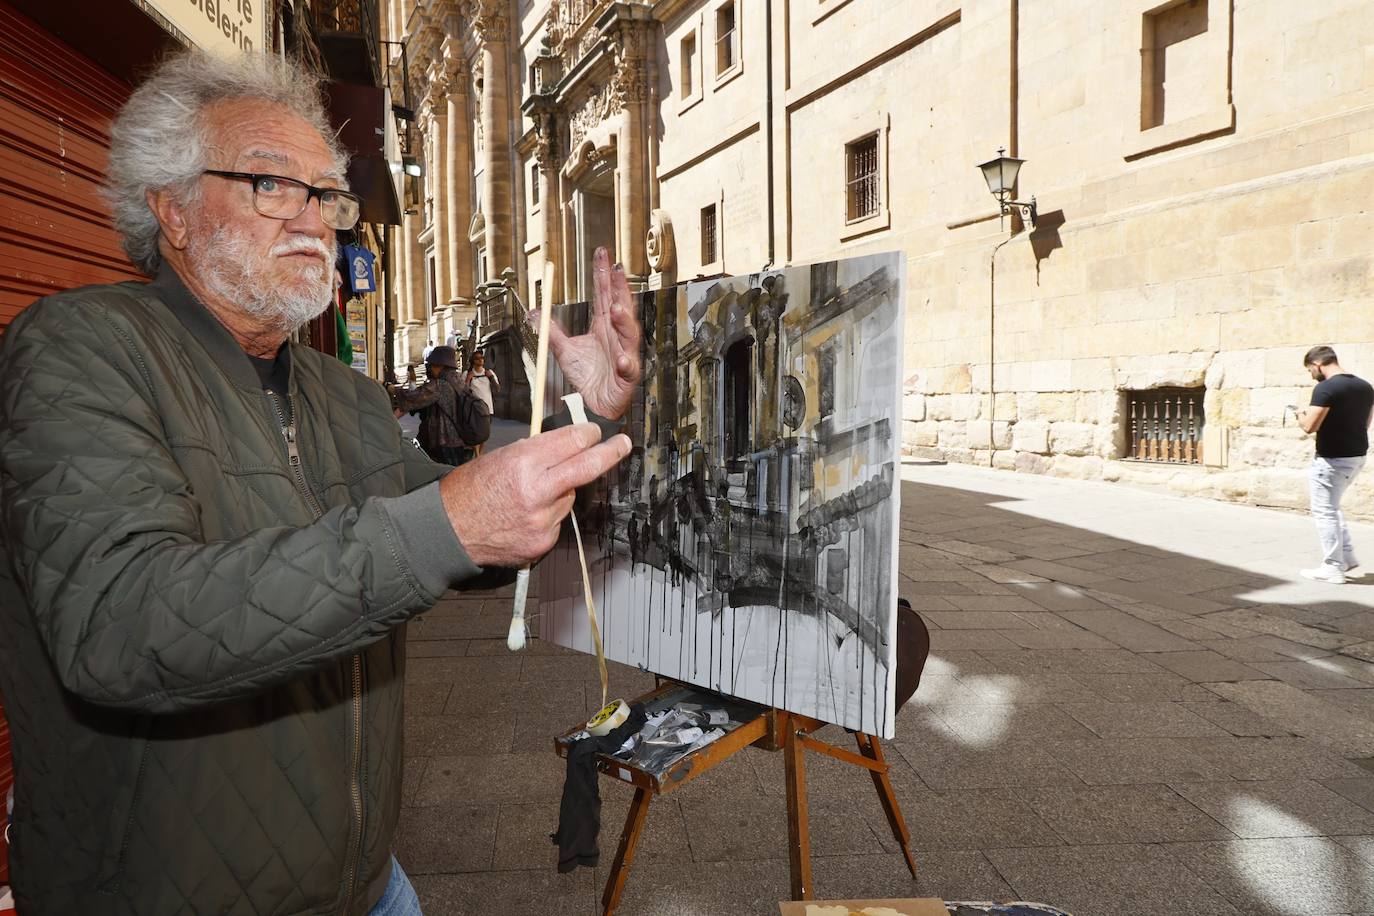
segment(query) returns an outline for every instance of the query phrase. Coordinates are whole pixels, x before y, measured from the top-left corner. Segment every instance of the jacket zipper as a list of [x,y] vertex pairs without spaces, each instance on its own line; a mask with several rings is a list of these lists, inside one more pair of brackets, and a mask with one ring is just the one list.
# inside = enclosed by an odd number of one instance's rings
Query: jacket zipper
[[[353,897],[361,858],[364,821],[361,785],[362,751],[362,660],[360,655],[353,655],[351,662],[351,681],[353,716],[353,747],[350,783],[350,801],[353,813],[356,841],[351,838],[347,857],[347,875],[343,913],[349,911]],[[307,482],[297,442],[297,430],[294,409],[288,394],[285,412],[276,391],[265,389],[273,406],[286,447],[288,462],[292,470],[295,486],[317,520],[325,513]]]
[[352,764],[352,776],[350,788],[357,838],[357,847],[348,858],[348,868],[344,912],[348,913],[354,895],[357,875],[361,862],[363,823],[363,803],[360,781],[362,762],[362,662],[360,654],[352,657],[351,675],[353,695],[354,742]]
[[323,509],[307,483],[297,443],[297,428],[294,421],[294,410],[287,395],[287,411],[283,412],[278,393],[265,389],[272,403],[286,447],[288,462],[292,470],[296,488],[317,520],[324,514]]

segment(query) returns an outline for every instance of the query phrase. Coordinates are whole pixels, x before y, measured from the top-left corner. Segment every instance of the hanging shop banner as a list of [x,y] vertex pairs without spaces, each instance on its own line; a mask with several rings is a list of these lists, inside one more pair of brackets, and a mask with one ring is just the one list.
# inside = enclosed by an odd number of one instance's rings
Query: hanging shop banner
[[150,14],[176,36],[197,47],[219,53],[264,51],[269,48],[267,24],[269,0],[136,0],[137,4]]
[[342,250],[344,262],[347,266],[346,281],[353,296],[358,296],[375,292],[376,288],[374,268],[375,256],[371,251],[360,246],[346,245]]

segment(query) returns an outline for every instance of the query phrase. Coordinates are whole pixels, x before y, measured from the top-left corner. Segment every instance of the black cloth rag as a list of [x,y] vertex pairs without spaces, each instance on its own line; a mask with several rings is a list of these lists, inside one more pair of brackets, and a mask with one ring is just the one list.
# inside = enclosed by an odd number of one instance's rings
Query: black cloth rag
[[598,842],[601,802],[595,756],[600,753],[612,753],[646,725],[646,715],[642,704],[634,704],[626,721],[603,737],[588,736],[578,741],[569,748],[557,831],[550,836],[559,849],[558,872],[567,873],[580,866],[596,868],[599,858]]

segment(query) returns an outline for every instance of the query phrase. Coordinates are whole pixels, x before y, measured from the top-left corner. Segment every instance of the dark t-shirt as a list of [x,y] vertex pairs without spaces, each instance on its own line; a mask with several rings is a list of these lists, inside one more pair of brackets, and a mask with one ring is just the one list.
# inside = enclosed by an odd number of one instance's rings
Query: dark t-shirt
[[289,423],[291,416],[291,406],[288,394],[290,363],[289,348],[284,344],[273,358],[269,359],[248,356],[250,361],[256,370],[263,388],[272,394],[276,409],[280,411],[283,418]]
[[1312,392],[1311,406],[1329,408],[1329,412],[1317,432],[1316,455],[1326,458],[1362,457],[1369,451],[1368,426],[1371,412],[1374,408],[1374,389],[1367,381],[1347,373],[1333,376],[1317,384]]

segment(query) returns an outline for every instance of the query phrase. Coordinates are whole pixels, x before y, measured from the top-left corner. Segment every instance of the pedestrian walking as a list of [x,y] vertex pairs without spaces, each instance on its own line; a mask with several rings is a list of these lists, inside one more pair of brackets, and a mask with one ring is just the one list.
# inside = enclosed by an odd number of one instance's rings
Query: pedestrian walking
[[1365,464],[1369,446],[1369,428],[1374,419],[1374,388],[1366,381],[1344,370],[1339,364],[1335,351],[1330,346],[1315,346],[1304,355],[1304,366],[1317,384],[1313,390],[1309,406],[1297,411],[1298,423],[1305,432],[1316,434],[1315,455],[1309,473],[1311,511],[1316,523],[1323,560],[1317,567],[1300,570],[1303,577],[1333,584],[1344,584],[1347,572],[1358,566],[1350,534],[1340,507],[1341,499]]
[[[478,351],[472,356],[472,363],[465,377],[466,384],[473,394],[485,403],[490,415],[494,415],[494,394],[499,391],[499,380],[494,372],[485,365],[485,353]],[[486,443],[480,443],[475,446],[475,455],[482,455]]]
[[402,413],[420,412],[418,439],[421,447],[433,460],[456,467],[466,462],[472,456],[470,447],[462,436],[460,426],[461,401],[465,391],[464,377],[459,370],[458,353],[451,347],[445,345],[432,348],[426,362],[427,382],[413,390],[396,388],[391,390],[394,409]]

